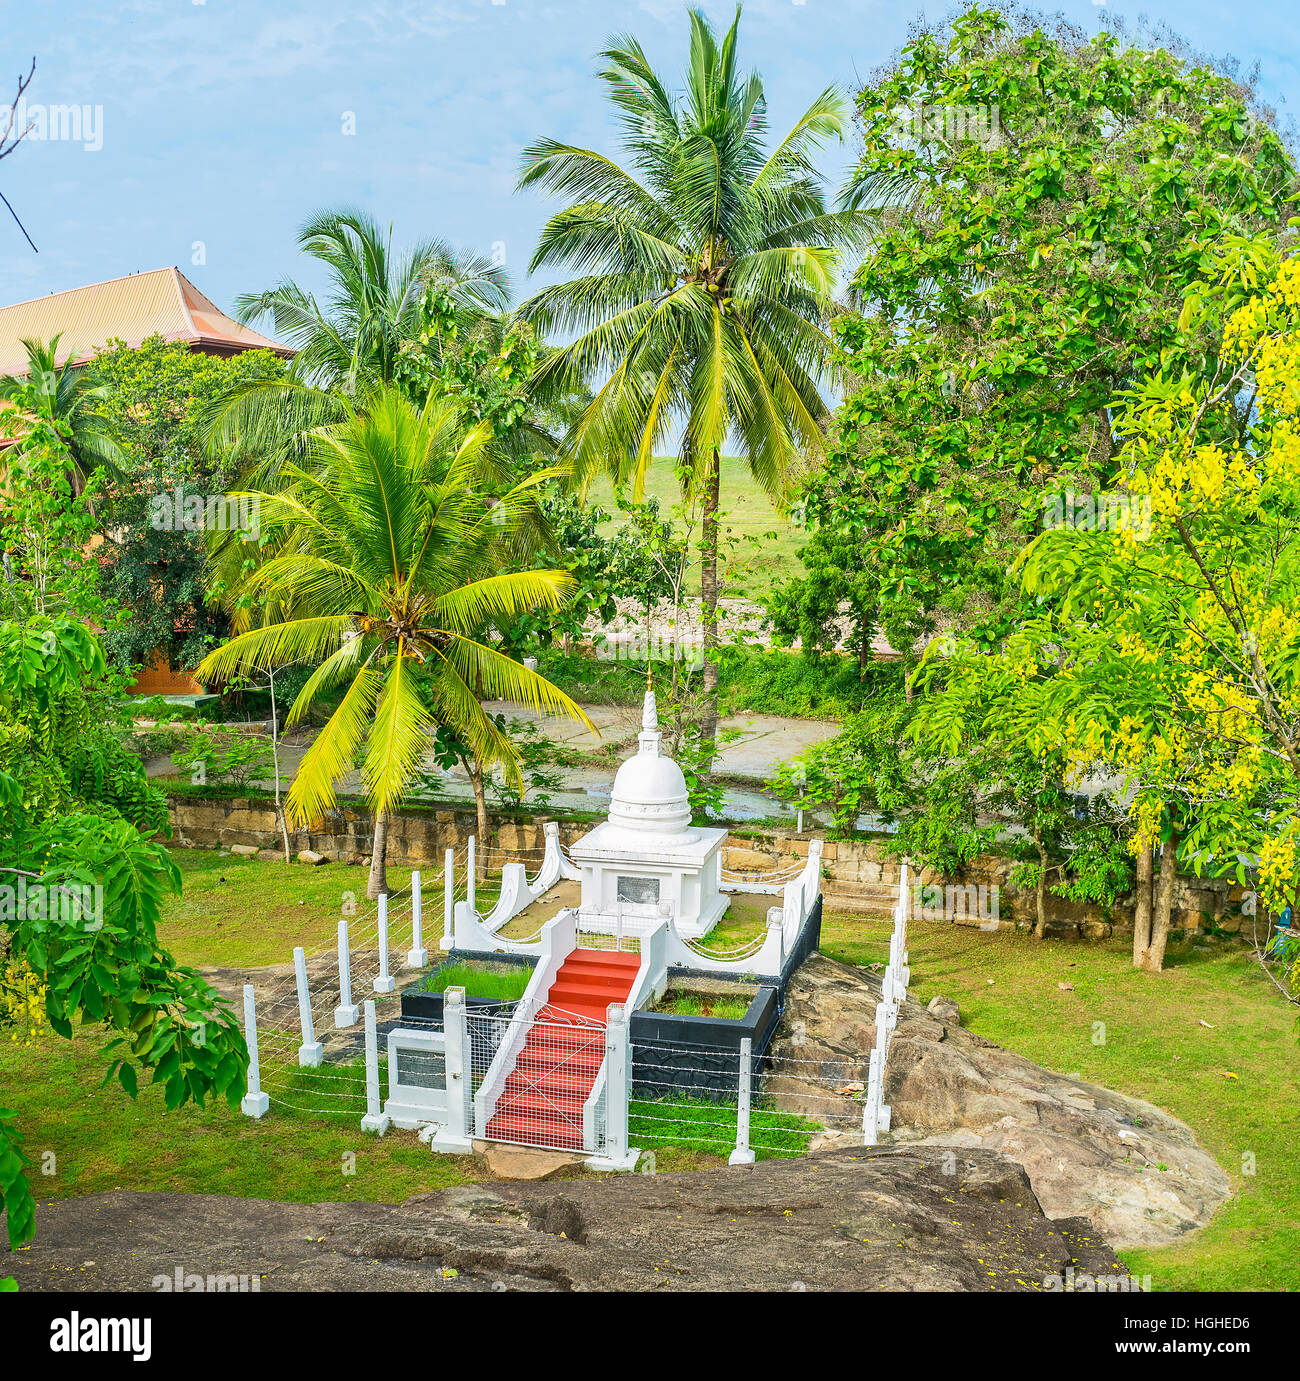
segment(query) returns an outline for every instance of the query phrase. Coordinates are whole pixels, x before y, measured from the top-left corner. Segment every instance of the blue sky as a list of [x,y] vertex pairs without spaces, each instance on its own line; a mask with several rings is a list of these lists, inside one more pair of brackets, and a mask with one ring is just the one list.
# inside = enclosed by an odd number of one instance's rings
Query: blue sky
[[[294,231],[309,212],[325,205],[356,203],[392,225],[396,244],[430,233],[485,253],[501,245],[519,293],[546,205],[536,194],[513,194],[519,150],[532,138],[547,135],[615,152],[614,130],[592,74],[596,52],[613,32],[635,33],[660,68],[675,78],[684,63],[686,20],[681,0],[370,0],[29,0],[21,6],[6,5],[0,103],[11,100],[13,74],[38,57],[28,102],[102,107],[101,149],[69,142],[30,143],[0,163],[0,185],[40,249],[34,254],[0,205],[0,305],[136,271],[177,263],[220,307],[287,274],[316,285],[293,250]],[[783,131],[823,85],[853,85],[904,41],[909,22],[921,12],[940,18],[951,6],[874,0],[749,0],[742,21],[742,61],[764,73],[773,131]],[[1300,107],[1300,34],[1265,0],[1145,0],[1140,6],[1065,0],[1063,13],[1092,32],[1112,14],[1167,22],[1198,48],[1260,65],[1261,92],[1285,117]],[[827,155],[826,170],[837,184],[852,155],[848,148]],[[726,24],[734,6],[706,2],[706,12]],[[344,134],[345,112],[354,113],[356,133]]]

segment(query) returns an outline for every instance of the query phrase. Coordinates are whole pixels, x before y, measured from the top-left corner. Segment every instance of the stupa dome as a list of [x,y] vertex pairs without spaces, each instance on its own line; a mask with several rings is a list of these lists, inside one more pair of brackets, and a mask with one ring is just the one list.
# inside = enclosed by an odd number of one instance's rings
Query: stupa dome
[[608,818],[611,826],[643,834],[672,835],[682,838],[690,837],[691,813],[685,779],[679,766],[671,759],[660,755],[661,735],[658,728],[656,700],[652,691],[646,691],[639,751],[620,766],[614,781]]

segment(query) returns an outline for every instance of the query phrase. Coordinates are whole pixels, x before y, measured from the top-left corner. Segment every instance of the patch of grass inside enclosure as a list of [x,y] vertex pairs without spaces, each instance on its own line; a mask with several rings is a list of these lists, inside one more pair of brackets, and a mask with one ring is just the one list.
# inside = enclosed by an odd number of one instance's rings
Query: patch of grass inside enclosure
[[441,967],[426,978],[420,985],[423,991],[438,993],[452,987],[463,987],[469,996],[506,1002],[520,1000],[532,975],[532,969],[524,966],[470,962],[460,962]]
[[741,1020],[745,1017],[751,1001],[749,997],[693,992],[680,989],[669,989],[653,1007],[653,1011],[678,1015],[710,1017],[731,1020]]

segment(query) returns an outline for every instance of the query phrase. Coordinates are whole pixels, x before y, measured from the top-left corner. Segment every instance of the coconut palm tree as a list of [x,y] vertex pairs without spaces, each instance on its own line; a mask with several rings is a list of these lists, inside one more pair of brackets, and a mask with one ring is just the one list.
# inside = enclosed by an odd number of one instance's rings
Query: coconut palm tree
[[[221,453],[251,457],[259,464],[250,477],[258,483],[271,479],[285,460],[302,461],[304,438],[313,427],[340,421],[345,415],[344,398],[364,396],[374,386],[399,384],[404,352],[420,336],[429,293],[450,299],[457,334],[494,330],[509,301],[509,283],[503,267],[481,256],[460,254],[441,239],[424,239],[399,256],[373,218],[354,208],[320,211],[301,226],[297,247],[325,268],[329,285],[322,301],[291,279],[236,299],[236,319],[248,325],[268,318],[273,332],[298,351],[285,378],[248,383],[229,392],[204,419],[211,446]],[[435,337],[421,344],[436,351],[439,343]]]
[[276,490],[249,493],[276,553],[247,576],[245,592],[285,611],[283,621],[240,633],[206,658],[195,673],[203,680],[220,680],[302,660],[320,661],[288,713],[292,725],[325,696],[343,694],[307,752],[287,795],[287,811],[296,823],[309,822],[335,803],[335,783],[357,758],[377,824],[368,894],[386,890],[385,847],[388,813],[414,783],[432,731],[443,724],[470,748],[479,765],[499,765],[522,786],[520,763],[509,739],[480,705],[482,695],[523,702],[539,712],[564,713],[592,727],[580,707],[543,678],[479,639],[481,629],[526,611],[558,607],[572,591],[572,577],[552,570],[508,571],[545,472],[502,492],[491,488],[490,427],[466,425],[462,401],[434,393],[420,409],[398,390],[381,385],[339,423],[311,432],[304,464],[286,464]]
[[[539,389],[592,383],[595,393],[561,447],[579,485],[607,466],[640,497],[646,470],[659,449],[679,435],[702,514],[701,589],[706,649],[716,644],[718,518],[721,450],[729,437],[741,449],[755,480],[780,508],[795,461],[820,454],[826,408],[819,390],[831,352],[826,328],[844,254],[864,245],[872,218],[863,209],[828,210],[812,157],[825,140],[845,134],[848,104],[834,87],[820,93],[784,139],[768,150],[763,85],[757,73],[742,75],[735,60],[740,9],[720,45],[703,13],[692,12],[686,91],[676,96],[652,69],[642,47],[630,36],[611,41],[599,76],[621,117],[628,168],[592,150],[543,139],[525,149],[520,187],[539,187],[569,200],[543,229],[530,269],[568,268],[581,275],[542,289],[520,309],[540,330],[575,337],[546,360],[536,374]],[[716,728],[717,665],[709,658],[704,669],[707,738]]]
[[8,403],[12,420],[0,426],[16,433],[11,439],[21,444],[22,436],[35,418],[58,425],[70,456],[69,477],[75,497],[83,492],[90,472],[99,468],[112,477],[119,476],[126,457],[110,421],[94,410],[108,396],[108,388],[95,380],[91,371],[73,366],[70,360],[57,364],[58,334],[47,343],[29,339],[22,340],[29,364],[26,376],[0,375],[0,409]]

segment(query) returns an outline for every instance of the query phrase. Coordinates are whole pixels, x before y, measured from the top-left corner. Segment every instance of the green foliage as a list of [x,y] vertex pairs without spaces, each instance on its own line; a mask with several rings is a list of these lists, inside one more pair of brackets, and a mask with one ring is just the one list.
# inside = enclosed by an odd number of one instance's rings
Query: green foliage
[[69,351],[62,366],[57,365],[59,334],[46,343],[32,340],[23,341],[28,365],[25,375],[0,377],[0,415],[7,415],[13,428],[8,434],[28,439],[33,422],[55,427],[67,441],[69,481],[74,495],[83,492],[89,475],[97,467],[109,476],[116,476],[124,458],[115,423],[100,412],[110,392],[91,372],[73,366],[74,352]]
[[183,772],[188,772],[197,784],[212,784],[229,783],[240,790],[253,782],[271,778],[274,772],[274,758],[269,740],[259,735],[206,728],[190,735],[172,755],[174,765]]
[[944,28],[923,27],[884,73],[858,93],[864,147],[855,196],[860,205],[902,205],[882,227],[854,280],[864,310],[835,321],[841,363],[856,379],[837,415],[825,465],[803,495],[812,537],[802,553],[808,575],[786,586],[771,602],[778,633],[812,646],[833,644],[838,620],[848,617],[850,647],[865,647],[878,629],[906,656],[938,628],[954,628],[987,647],[996,644],[1018,618],[1020,591],[1005,569],[1040,527],[1045,487],[1069,482],[1081,490],[1104,486],[1114,474],[1115,395],[1178,348],[1207,362],[1219,346],[1212,325],[1196,312],[1183,317],[1184,295],[1198,283],[1213,252],[1255,232],[1280,233],[1296,180],[1287,148],[1249,92],[1211,68],[1158,47],[1125,46],[1112,34],[1085,35],[976,4]]
[[536,475],[500,493],[486,424],[469,425],[460,401],[437,392],[418,410],[397,389],[379,388],[339,424],[312,432],[307,466],[285,465],[283,487],[257,494],[272,556],[244,574],[232,591],[276,611],[276,620],[240,633],[202,663],[198,674],[220,681],[297,663],[318,663],[289,712],[293,724],[323,695],[342,696],[302,760],[286,800],[291,819],[307,822],[334,803],[335,782],[357,759],[376,815],[396,804],[418,779],[429,733],[442,724],[466,745],[480,767],[498,764],[519,782],[519,762],[510,741],[483,709],[479,698],[496,696],[586,720],[581,710],[543,678],[479,639],[484,628],[531,610],[562,605],[572,582],[557,571],[511,569],[535,512],[534,490],[546,477]]
[[[4,881],[0,939],[6,964],[24,965],[44,994],[45,1020],[57,1035],[71,1039],[75,1023],[103,1026],[112,1037],[103,1049],[108,1065],[104,1083],[114,1078],[134,1098],[142,1072],[164,1087],[167,1108],[220,1095],[237,1104],[248,1056],[234,1016],[196,971],[179,966],[159,943],[157,929],[164,897],[179,888],[179,873],[161,845],[145,837],[166,824],[165,799],[145,781],[142,763],[118,744],[98,685],[107,669],[99,642],[78,619],[48,617],[0,625],[0,876]],[[30,1237],[33,1223],[17,1130],[10,1119],[0,1114],[0,1190],[6,1203],[11,1247]],[[13,881],[23,881],[20,905]]]
[[248,351],[228,358],[192,351],[183,343],[167,344],[155,335],[136,348],[113,343],[97,357],[93,373],[106,392],[97,407],[122,442],[121,475],[105,486],[105,594],[132,611],[130,620],[104,637],[106,650],[116,666],[149,665],[160,650],[172,666],[192,668],[228,627],[224,614],[207,601],[209,570],[203,531],[177,523],[186,501],[224,494],[235,476],[227,454],[210,454],[205,445],[203,418],[231,391],[283,378],[285,364],[270,351]]

